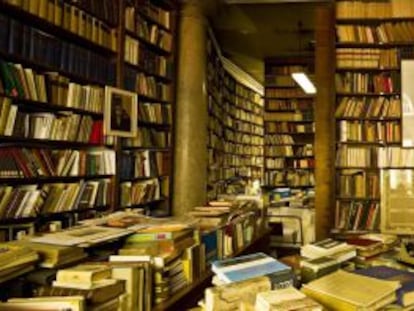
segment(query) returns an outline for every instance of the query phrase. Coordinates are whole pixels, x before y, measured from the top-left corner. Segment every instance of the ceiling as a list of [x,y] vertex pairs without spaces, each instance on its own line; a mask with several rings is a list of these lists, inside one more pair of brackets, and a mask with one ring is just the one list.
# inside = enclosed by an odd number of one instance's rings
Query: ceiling
[[312,51],[314,43],[314,10],[322,2],[308,1],[286,1],[264,0],[260,1],[246,0],[224,0],[210,20],[215,35],[224,55],[240,67],[249,73],[262,84],[264,79],[264,58],[271,57],[281,57],[289,55],[297,55],[301,53]]

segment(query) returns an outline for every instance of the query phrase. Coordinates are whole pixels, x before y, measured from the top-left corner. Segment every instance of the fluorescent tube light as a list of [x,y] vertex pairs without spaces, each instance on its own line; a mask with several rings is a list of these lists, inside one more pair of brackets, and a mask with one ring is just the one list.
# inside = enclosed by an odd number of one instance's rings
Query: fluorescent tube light
[[315,94],[316,92],[316,88],[305,73],[292,73],[292,77],[299,85],[303,90],[305,93],[310,94]]

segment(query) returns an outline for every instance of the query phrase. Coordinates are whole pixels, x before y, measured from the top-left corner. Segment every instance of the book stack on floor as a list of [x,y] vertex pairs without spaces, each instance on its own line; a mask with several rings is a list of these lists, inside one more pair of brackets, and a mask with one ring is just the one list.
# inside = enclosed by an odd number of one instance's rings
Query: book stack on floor
[[106,265],[96,264],[82,264],[69,268],[58,270],[55,281],[52,286],[41,286],[36,292],[37,295],[46,297],[53,296],[80,296],[84,297],[87,310],[99,311],[104,310],[116,310],[122,306],[123,302],[123,295],[125,291],[125,284],[123,280],[118,280],[113,277],[112,269]]
[[35,269],[36,264],[39,259],[39,255],[34,251],[26,247],[19,246],[15,245],[10,245],[5,243],[0,245],[0,282],[3,282],[24,274]]

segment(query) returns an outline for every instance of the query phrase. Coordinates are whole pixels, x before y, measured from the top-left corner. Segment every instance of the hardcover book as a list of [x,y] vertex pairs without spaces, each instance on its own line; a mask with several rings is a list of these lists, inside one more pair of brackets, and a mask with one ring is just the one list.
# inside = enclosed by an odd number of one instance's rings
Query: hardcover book
[[268,278],[264,277],[258,277],[239,282],[208,288],[205,291],[205,311],[211,311],[218,310],[223,311],[238,310],[239,306],[241,302],[249,302],[254,304],[257,294],[264,291],[269,291],[271,288],[271,284]]
[[383,280],[397,281],[400,282],[401,286],[397,291],[397,301],[399,305],[406,306],[414,304],[414,272],[407,271],[385,266],[374,266],[367,268],[353,271],[358,274]]
[[274,286],[282,286],[294,283],[291,268],[274,258],[261,252],[260,252],[252,254],[220,260],[212,262],[212,271],[223,281],[227,283],[236,282],[260,276],[268,276],[271,280]]
[[302,286],[301,291],[307,295],[320,303],[326,308],[335,310],[344,311],[369,310],[377,310],[392,302],[396,299],[396,291],[400,286],[399,282],[381,280],[341,270],[339,270],[328,275],[322,277]]
[[267,291],[259,292],[257,295],[255,307],[255,311],[275,311],[279,310],[288,311],[302,310],[315,311],[323,311],[324,309],[322,305],[321,305],[311,298],[306,296],[306,295],[293,287],[288,287],[281,289],[276,289],[271,291]]

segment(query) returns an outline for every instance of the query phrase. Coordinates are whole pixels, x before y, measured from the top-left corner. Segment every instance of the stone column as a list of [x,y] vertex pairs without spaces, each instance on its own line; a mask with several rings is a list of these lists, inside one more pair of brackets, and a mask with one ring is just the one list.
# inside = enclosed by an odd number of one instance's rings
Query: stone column
[[208,161],[207,140],[208,114],[206,84],[206,33],[207,21],[204,15],[203,0],[183,0],[181,4],[178,20],[177,77],[177,92],[175,108],[174,166],[173,191],[173,215],[183,215],[197,205],[206,204],[207,170]]
[[335,194],[335,120],[334,116],[335,106],[335,84],[334,80],[335,70],[335,27],[334,10],[332,4],[328,4],[317,8],[315,17],[316,25],[316,33],[315,70],[316,74],[317,90],[315,113],[315,124],[316,128],[315,139],[315,153],[316,165],[315,172],[316,186],[315,190],[316,194],[315,201],[315,219],[316,239],[319,240],[328,236],[330,229],[334,227],[335,202],[334,198]]

